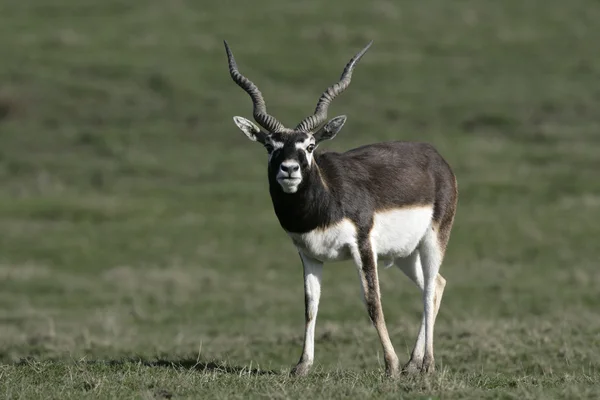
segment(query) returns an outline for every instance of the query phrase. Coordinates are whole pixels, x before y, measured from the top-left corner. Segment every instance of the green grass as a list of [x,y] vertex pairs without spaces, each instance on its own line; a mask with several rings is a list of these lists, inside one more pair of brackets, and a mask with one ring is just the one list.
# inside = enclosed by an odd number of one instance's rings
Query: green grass
[[[208,2],[33,0],[0,4],[0,397],[7,398],[480,398],[597,398],[600,394],[600,113],[600,53],[598,49],[600,6],[596,1],[399,1]],[[324,148],[340,151],[371,142],[395,139],[426,141],[434,144],[454,168],[460,187],[459,209],[442,272],[448,281],[435,332],[436,374],[385,380],[380,345],[361,300],[358,281],[352,263],[327,264],[316,336],[316,365],[310,377],[294,379],[287,374],[301,353],[304,311],[301,264],[293,247],[278,225],[267,190],[265,153],[238,131],[230,117],[251,115],[251,100],[229,79],[222,39],[229,41],[242,71],[260,86],[272,114],[292,126],[312,111],[322,90],[336,80],[348,59],[373,38],[374,44],[355,71],[352,86],[331,105],[330,114],[350,116],[342,132]],[[402,363],[407,360],[416,336],[422,307],[418,291],[397,269],[381,270],[384,311],[392,339]]]

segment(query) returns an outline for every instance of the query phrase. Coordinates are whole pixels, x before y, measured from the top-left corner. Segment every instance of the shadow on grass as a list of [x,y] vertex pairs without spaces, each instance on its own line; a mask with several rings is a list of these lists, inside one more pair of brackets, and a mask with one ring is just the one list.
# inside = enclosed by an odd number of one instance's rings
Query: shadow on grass
[[[256,376],[263,375],[275,375],[280,374],[273,370],[262,370],[258,368],[249,368],[245,366],[236,366],[214,361],[205,362],[190,358],[175,360],[159,359],[151,360],[140,358],[124,358],[116,360],[87,360],[75,361],[76,364],[92,365],[123,366],[138,364],[148,367],[161,368],[180,368],[202,372],[218,372],[227,374],[244,375],[252,375]],[[15,365],[29,365],[33,362],[40,361],[47,361],[61,363],[65,363],[67,360],[57,359],[36,360],[31,358],[27,358],[16,362]]]
[[220,372],[229,374],[244,375],[274,375],[278,372],[271,370],[263,370],[256,368],[249,368],[245,366],[234,366],[216,362],[203,362],[193,359],[186,359],[173,361],[161,359],[151,361],[140,361],[143,365],[151,367],[158,367],[177,368],[192,369],[204,372],[208,371],[213,372]]

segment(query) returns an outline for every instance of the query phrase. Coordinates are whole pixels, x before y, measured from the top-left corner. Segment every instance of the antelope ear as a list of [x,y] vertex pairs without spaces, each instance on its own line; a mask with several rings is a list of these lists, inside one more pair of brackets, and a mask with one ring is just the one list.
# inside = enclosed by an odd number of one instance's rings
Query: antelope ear
[[335,117],[328,122],[318,131],[314,135],[316,143],[318,143],[324,140],[328,140],[333,139],[336,135],[341,129],[346,121],[347,117],[344,115]]
[[245,118],[238,116],[234,116],[233,119],[238,128],[252,141],[258,141],[259,143],[264,144],[265,140],[268,135],[261,130],[258,126],[249,120]]

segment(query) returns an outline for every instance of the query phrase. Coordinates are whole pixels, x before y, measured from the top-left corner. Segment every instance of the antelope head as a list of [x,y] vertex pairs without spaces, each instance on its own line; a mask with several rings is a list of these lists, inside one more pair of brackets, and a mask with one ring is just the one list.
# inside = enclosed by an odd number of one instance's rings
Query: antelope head
[[270,182],[278,182],[284,193],[292,194],[297,192],[307,174],[313,165],[314,151],[321,141],[331,139],[340,131],[346,120],[346,115],[337,116],[326,123],[328,108],[333,99],[343,92],[350,85],[353,69],[372,44],[372,41],[349,61],[346,65],[339,81],[325,90],[319,99],[314,113],[304,119],[293,129],[286,127],[274,117],[267,113],[266,104],[260,91],[254,83],[240,73],[231,50],[224,40],[225,49],[227,54],[230,74],[235,83],[247,92],[253,101],[253,117],[260,127],[249,120],[238,115],[233,118],[236,125],[250,140],[258,142],[264,146],[268,154],[268,170]]

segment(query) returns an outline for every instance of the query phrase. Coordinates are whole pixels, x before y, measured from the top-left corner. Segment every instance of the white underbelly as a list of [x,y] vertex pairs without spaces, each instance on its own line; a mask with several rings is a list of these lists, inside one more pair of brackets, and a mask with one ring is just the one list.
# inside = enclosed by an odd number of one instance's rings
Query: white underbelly
[[[434,208],[430,206],[389,210],[376,213],[370,235],[370,240],[373,250],[377,255],[378,260],[385,262],[390,262],[397,258],[406,257],[414,251],[430,226]],[[298,250],[311,257],[324,262],[341,261],[355,258],[358,254],[357,231],[356,227],[348,218],[326,228],[321,228],[302,234],[288,233]]]
[[372,248],[377,255],[380,261],[390,262],[397,258],[403,258],[408,256],[413,253],[431,225],[433,210],[432,206],[426,206],[392,210],[381,212],[375,214],[373,227],[370,236]]

